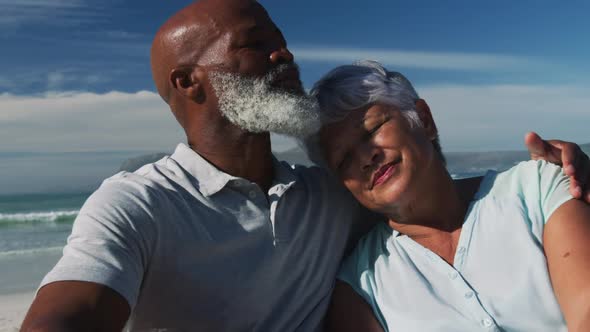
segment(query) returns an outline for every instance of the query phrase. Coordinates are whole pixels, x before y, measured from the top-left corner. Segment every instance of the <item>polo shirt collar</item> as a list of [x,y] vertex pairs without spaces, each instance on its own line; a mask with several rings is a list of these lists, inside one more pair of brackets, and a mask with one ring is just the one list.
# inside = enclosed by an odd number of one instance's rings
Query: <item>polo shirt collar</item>
[[[197,180],[197,189],[205,196],[210,196],[215,194],[224,188],[229,183],[241,179],[228,174],[218,169],[184,143],[179,143],[171,157],[175,160],[190,174]],[[293,185],[296,181],[296,177],[293,170],[287,163],[278,161],[273,154],[272,158],[274,174],[271,191],[281,194]]]
[[184,143],[179,143],[172,156],[172,159],[176,160],[183,168],[197,180],[197,189],[205,196],[210,196],[218,192],[226,186],[228,182],[237,178],[226,173],[218,169]]

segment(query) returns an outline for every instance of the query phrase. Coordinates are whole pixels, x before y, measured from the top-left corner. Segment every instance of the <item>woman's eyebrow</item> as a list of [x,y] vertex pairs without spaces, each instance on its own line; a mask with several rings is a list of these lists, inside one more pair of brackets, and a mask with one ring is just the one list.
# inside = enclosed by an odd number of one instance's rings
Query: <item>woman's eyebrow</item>
[[375,119],[380,119],[384,118],[384,114],[380,113],[378,114],[365,114],[365,116],[361,119],[360,120],[357,126],[360,129],[366,130],[364,129],[366,129],[365,124],[366,126],[367,121]]

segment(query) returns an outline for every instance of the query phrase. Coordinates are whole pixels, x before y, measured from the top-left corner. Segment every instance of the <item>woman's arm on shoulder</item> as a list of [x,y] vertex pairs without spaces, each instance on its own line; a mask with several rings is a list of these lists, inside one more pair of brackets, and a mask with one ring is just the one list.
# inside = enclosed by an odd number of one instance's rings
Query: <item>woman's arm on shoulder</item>
[[384,331],[374,314],[368,303],[359,295],[354,291],[352,287],[344,282],[337,279],[331,302],[326,319],[326,331],[335,332],[349,331],[354,332],[360,331],[369,332],[382,332]]
[[545,253],[547,258],[550,276],[554,291],[568,326],[569,331],[590,331],[590,206],[582,201],[573,199],[561,205],[550,217],[546,224],[543,236]]

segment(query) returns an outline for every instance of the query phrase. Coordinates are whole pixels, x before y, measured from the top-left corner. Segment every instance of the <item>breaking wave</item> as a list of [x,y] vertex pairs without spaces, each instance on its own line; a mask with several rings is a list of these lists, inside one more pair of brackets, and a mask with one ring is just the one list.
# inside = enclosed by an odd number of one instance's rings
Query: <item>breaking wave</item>
[[36,212],[14,213],[0,213],[0,226],[5,225],[9,225],[31,223],[62,223],[73,222],[80,210],[68,210],[66,211],[44,211]]

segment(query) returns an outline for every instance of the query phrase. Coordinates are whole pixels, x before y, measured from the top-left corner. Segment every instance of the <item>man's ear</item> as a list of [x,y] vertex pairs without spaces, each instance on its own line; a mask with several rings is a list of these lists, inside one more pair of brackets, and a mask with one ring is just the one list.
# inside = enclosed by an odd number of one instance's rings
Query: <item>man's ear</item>
[[172,85],[177,92],[181,95],[197,103],[203,103],[206,99],[203,81],[205,74],[202,68],[197,66],[195,67],[176,68],[171,71],[169,78]]
[[418,99],[415,104],[416,110],[423,125],[423,127],[429,139],[433,140],[438,137],[438,132],[429,107],[425,100],[421,99]]

